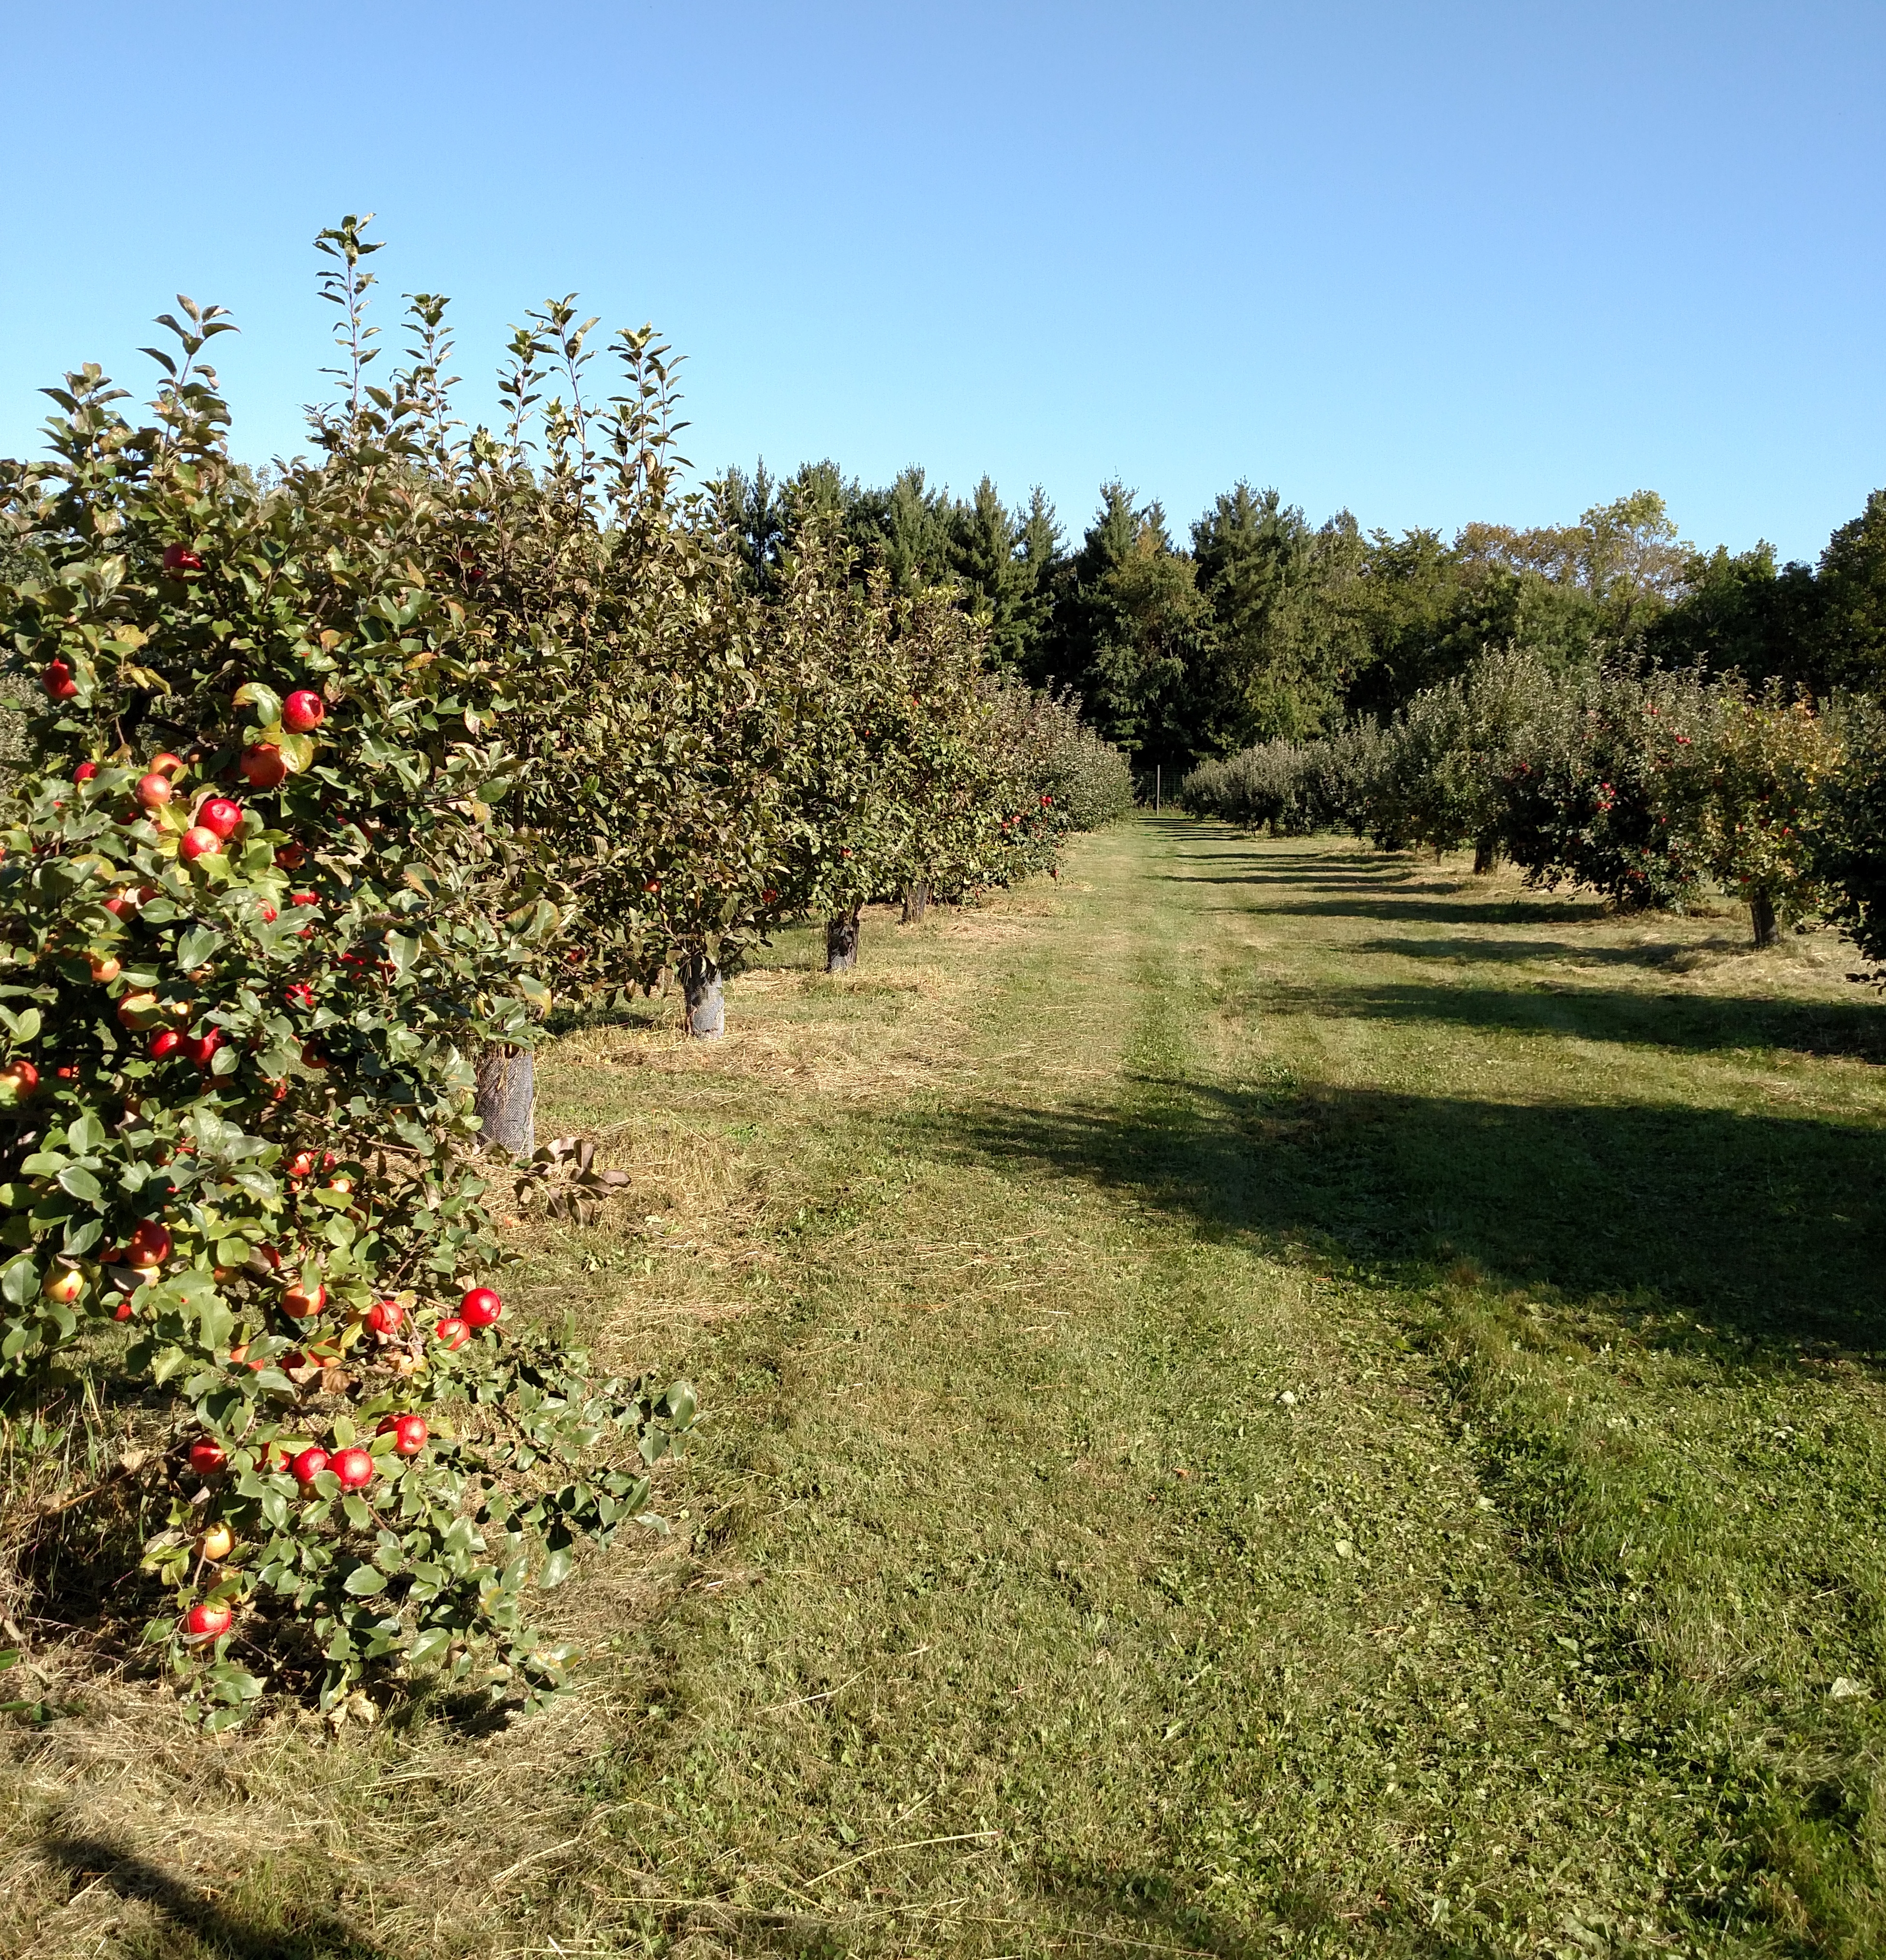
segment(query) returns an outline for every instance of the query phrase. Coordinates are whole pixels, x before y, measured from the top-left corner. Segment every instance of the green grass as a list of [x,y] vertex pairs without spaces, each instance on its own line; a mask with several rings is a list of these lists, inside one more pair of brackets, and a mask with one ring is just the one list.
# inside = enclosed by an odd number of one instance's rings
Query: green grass
[[637,1180],[620,1219],[532,1244],[531,1296],[548,1312],[574,1303],[618,1357],[691,1371],[711,1419],[660,1495],[676,1532],[654,1555],[593,1560],[555,1607],[596,1656],[566,1711],[483,1735],[429,1704],[329,1742],[293,1723],[214,1750],[173,1732],[144,1691],[91,1691],[86,1711],[20,1745],[0,1927],[35,1953],[1134,1954],[1871,1955],[1886,1950],[1886,1824],[1881,1793],[1886,1263],[1881,1009],[1827,939],[1748,956],[1735,918],[1638,921],[1331,841],[1258,842],[1185,822],[1147,821],[1084,842],[1062,883],[908,932],[872,921],[857,982],[825,981],[801,942],[733,991],[730,1041],[690,1049],[657,1020],[574,1036],[545,1066],[550,1125],[595,1133]]

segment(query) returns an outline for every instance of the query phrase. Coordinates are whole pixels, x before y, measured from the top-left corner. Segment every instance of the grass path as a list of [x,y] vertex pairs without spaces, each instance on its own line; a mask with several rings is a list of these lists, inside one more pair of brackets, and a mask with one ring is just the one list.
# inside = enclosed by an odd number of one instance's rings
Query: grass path
[[[1327,840],[1255,843],[1209,827],[1148,820],[1083,842],[1062,884],[907,934],[873,924],[857,982],[813,975],[809,943],[735,988],[732,1040],[691,1048],[652,1023],[573,1037],[545,1069],[552,1122],[600,1134],[636,1176],[632,1220],[537,1242],[532,1278],[545,1305],[585,1297],[602,1341],[693,1373],[713,1419],[661,1496],[677,1537],[645,1567],[592,1569],[558,1607],[600,1657],[573,1712],[469,1742],[437,1717],[320,1749],[291,1736],[232,1751],[205,1833],[275,1827],[292,1771],[302,1819],[216,1917],[168,1908],[166,1952],[794,1954],[1843,1955],[1886,1951],[1882,1602],[1886,1597],[1886,1244],[1880,1019],[1830,941],[1746,956],[1734,921],[1634,921]],[[103,1803],[97,1759],[50,1746],[70,1834]],[[181,1756],[118,1822],[134,1838],[202,1771]]]

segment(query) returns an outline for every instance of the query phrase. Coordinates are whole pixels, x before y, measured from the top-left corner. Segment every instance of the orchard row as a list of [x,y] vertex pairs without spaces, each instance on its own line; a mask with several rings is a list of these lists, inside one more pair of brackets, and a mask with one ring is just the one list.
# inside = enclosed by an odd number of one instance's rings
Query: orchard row
[[[596,1378],[583,1356],[500,1318],[478,1087],[527,1055],[552,1008],[593,1007],[675,975],[696,1032],[719,1032],[722,980],[787,920],[824,918],[835,964],[854,956],[860,907],[879,896],[958,896],[1053,865],[1068,829],[1113,813],[1125,771],[1071,708],[992,677],[975,622],[933,595],[899,597],[815,523],[774,590],[755,590],[701,498],[678,488],[672,364],[647,330],[619,337],[617,391],[589,399],[590,323],[553,304],[516,336],[502,386],[506,426],[466,431],[453,415],[442,301],[415,301],[410,362],[376,383],[364,239],[351,219],[324,237],[346,392],[314,419],[315,454],[259,480],[232,459],[208,345],[229,323],[186,301],[149,419],[89,368],[56,390],[47,460],[0,466],[0,598],[11,670],[34,697],[0,835],[0,1371],[14,1408],[77,1423],[86,1384],[129,1377],[158,1414],[121,1475],[147,1587],[169,1595],[145,1631],[218,1726],[276,1686],[345,1707],[364,1675],[434,1669],[529,1701],[558,1684],[568,1659],[530,1628],[526,1596],[567,1574],[575,1545],[646,1516],[649,1468],[693,1417],[692,1390]],[[115,1556],[114,1525],[81,1507],[59,1528]]]
[[1755,693],[1738,676],[1633,663],[1563,668],[1516,648],[1487,654],[1463,676],[1417,695],[1385,724],[1365,721],[1323,742],[1264,744],[1193,771],[1181,793],[1193,811],[1287,832],[1344,826],[1385,848],[1474,846],[1477,870],[1509,856],[1535,884],[1579,884],[1604,893],[1624,908],[1680,906],[1709,889],[1729,892],[1748,905],[1756,945],[1770,943],[1780,924],[1821,918],[1843,926],[1871,960],[1886,962],[1886,720],[1865,698],[1787,698],[1776,685]]

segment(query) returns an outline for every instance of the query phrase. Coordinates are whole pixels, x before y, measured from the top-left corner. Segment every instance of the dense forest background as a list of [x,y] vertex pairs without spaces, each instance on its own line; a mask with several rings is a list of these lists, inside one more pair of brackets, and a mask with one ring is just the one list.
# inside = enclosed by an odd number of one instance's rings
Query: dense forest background
[[966,499],[930,487],[921,468],[907,468],[889,487],[867,488],[825,460],[777,482],[765,468],[728,469],[714,490],[755,579],[771,580],[797,527],[820,512],[840,520],[861,558],[900,587],[946,584],[988,625],[995,659],[1037,686],[1072,688],[1100,730],[1128,751],[1139,771],[1176,770],[1271,739],[1304,740],[1359,714],[1388,715],[1420,690],[1464,673],[1487,650],[1518,646],[1570,667],[1601,654],[1638,653],[1667,665],[1695,664],[1821,695],[1843,688],[1878,693],[1886,682],[1886,489],[1833,535],[1816,565],[1777,563],[1771,547],[1706,552],[1681,539],[1659,495],[1640,490],[1562,526],[1529,530],[1475,522],[1449,539],[1433,530],[1365,532],[1347,510],[1315,526],[1277,491],[1236,484],[1177,539],[1161,506],[1111,482],[1078,544],[1071,546],[1043,494],[1011,508],[986,476]]

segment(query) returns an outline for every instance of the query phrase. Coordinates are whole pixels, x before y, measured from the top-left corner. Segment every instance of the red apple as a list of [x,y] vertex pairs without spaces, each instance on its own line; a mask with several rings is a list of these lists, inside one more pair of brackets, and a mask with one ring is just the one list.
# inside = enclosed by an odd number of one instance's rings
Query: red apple
[[215,1602],[202,1602],[190,1608],[184,1617],[183,1624],[186,1634],[195,1639],[213,1639],[227,1632],[231,1623],[232,1614],[228,1605]]
[[404,1319],[404,1310],[396,1300],[383,1300],[376,1303],[365,1316],[365,1325],[374,1335],[390,1338],[396,1334]]
[[302,1179],[311,1175],[316,1166],[317,1159],[315,1152],[304,1150],[296,1152],[289,1162],[287,1175],[292,1179]]
[[425,1446],[429,1435],[428,1426],[422,1418],[412,1413],[385,1417],[378,1427],[378,1433],[393,1435],[395,1453],[408,1457],[416,1456]]
[[500,1297],[489,1287],[477,1287],[466,1293],[460,1303],[460,1315],[469,1326],[480,1329],[495,1323],[501,1316],[502,1304]]
[[198,554],[179,543],[173,543],[166,548],[162,557],[162,568],[167,574],[179,576],[202,571],[203,561]]
[[147,1220],[137,1225],[126,1243],[125,1263],[135,1268],[160,1268],[171,1255],[173,1242],[170,1231],[160,1221]]
[[83,1273],[77,1266],[53,1265],[40,1289],[44,1297],[59,1305],[71,1305],[83,1292],[86,1281]]
[[361,1447],[351,1446],[336,1452],[331,1459],[329,1466],[344,1489],[355,1490],[363,1488],[372,1481],[376,1468],[369,1452]]
[[183,758],[171,752],[161,752],[151,759],[151,767],[152,770],[173,777],[182,772],[186,766]]
[[470,1330],[463,1319],[456,1316],[447,1316],[439,1320],[435,1325],[435,1336],[448,1350],[455,1351],[463,1347],[470,1338]]
[[282,704],[281,724],[292,733],[307,733],[318,727],[325,718],[326,706],[320,696],[311,690],[301,689],[291,693]]
[[220,854],[223,841],[214,831],[199,825],[192,826],[186,831],[179,845],[179,855],[187,861],[194,861],[203,857],[212,857]]
[[304,1449],[294,1457],[291,1467],[291,1473],[297,1482],[305,1487],[311,1484],[321,1472],[329,1466],[329,1453],[317,1445]]
[[240,760],[240,771],[252,787],[260,791],[278,788],[286,778],[289,771],[278,746],[270,743],[257,743],[244,749]]
[[189,1039],[185,1046],[188,1058],[201,1070],[207,1071],[223,1039],[222,1030],[218,1028],[211,1028],[203,1033]]
[[42,673],[42,686],[46,694],[55,700],[68,700],[77,694],[78,688],[68,664],[62,660],[55,659],[47,664]]
[[107,953],[95,953],[90,956],[88,963],[91,977],[96,983],[108,984],[119,976],[122,970],[121,963],[116,956]]
[[98,766],[95,761],[87,760],[79,763],[74,772],[74,781],[81,783],[94,779],[98,773]]
[[326,1298],[324,1285],[317,1283],[311,1287],[299,1281],[285,1290],[282,1301],[283,1311],[291,1319],[302,1319],[319,1314],[325,1306]]
[[205,800],[196,812],[196,824],[212,832],[218,838],[227,840],[240,825],[244,814],[240,806],[229,798],[213,796]]
[[168,776],[154,769],[141,777],[136,786],[135,794],[138,801],[145,810],[154,811],[168,803],[174,795],[173,786]]
[[199,1477],[206,1478],[221,1471],[227,1464],[227,1454],[221,1443],[211,1437],[205,1436],[198,1437],[191,1445],[188,1452],[189,1467]]
[[184,1037],[175,1029],[167,1029],[160,1030],[152,1036],[149,1045],[149,1052],[153,1059],[161,1061],[167,1058],[183,1045]]
[[36,1095],[40,1084],[40,1075],[36,1066],[30,1062],[21,1058],[0,1070],[0,1099],[14,1102],[29,1101]]
[[314,991],[310,984],[305,982],[296,982],[290,985],[285,991],[285,999],[291,1005],[311,1009],[315,1003]]
[[292,842],[281,848],[276,851],[275,861],[278,867],[287,870],[297,869],[306,860],[305,848],[298,842]]
[[301,892],[291,895],[290,903],[292,907],[308,907],[318,905],[321,902],[318,895],[312,892]]

